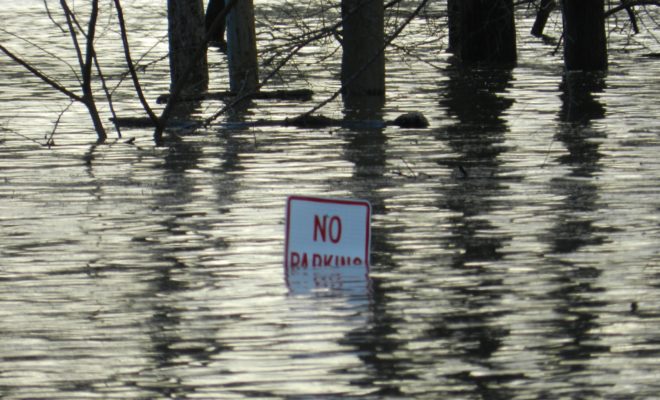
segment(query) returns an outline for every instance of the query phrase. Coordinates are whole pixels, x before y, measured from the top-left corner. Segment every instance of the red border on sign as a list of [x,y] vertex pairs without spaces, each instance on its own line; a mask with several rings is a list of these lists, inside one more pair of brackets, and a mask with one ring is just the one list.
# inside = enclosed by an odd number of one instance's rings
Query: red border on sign
[[286,215],[284,263],[285,268],[289,268],[289,246],[290,224],[290,216],[291,202],[294,200],[330,204],[336,204],[362,206],[367,207],[367,215],[365,223],[365,226],[367,234],[367,241],[366,239],[364,254],[365,265],[368,272],[370,264],[370,253],[371,231],[370,222],[371,210],[371,206],[369,202],[364,200],[337,199],[333,198],[321,198],[306,196],[298,196],[294,195],[287,198]]

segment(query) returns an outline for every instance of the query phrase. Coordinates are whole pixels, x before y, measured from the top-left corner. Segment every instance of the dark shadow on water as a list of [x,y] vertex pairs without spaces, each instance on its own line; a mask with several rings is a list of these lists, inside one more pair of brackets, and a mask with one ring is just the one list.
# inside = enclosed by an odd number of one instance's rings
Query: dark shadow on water
[[449,115],[457,119],[456,123],[447,127],[445,131],[438,132],[437,137],[446,143],[453,152],[451,156],[443,158],[439,163],[448,167],[453,173],[453,180],[442,194],[444,202],[441,206],[454,212],[455,216],[450,218],[453,246],[464,251],[456,252],[453,267],[458,269],[465,268],[466,264],[498,260],[502,257],[499,250],[509,238],[487,233],[494,228],[485,216],[498,205],[495,199],[505,187],[499,176],[502,162],[497,157],[506,150],[503,146],[504,136],[508,129],[502,115],[514,102],[503,95],[511,79],[511,70],[494,69],[457,69],[448,70],[450,78],[446,87],[441,90],[445,97],[441,102],[447,109]]
[[[144,298],[153,308],[151,318],[147,321],[148,331],[153,348],[148,354],[153,358],[153,368],[143,372],[143,381],[139,385],[165,398],[184,398],[195,392],[195,387],[183,384],[176,372],[178,367],[191,363],[202,365],[210,363],[213,356],[226,350],[225,346],[214,339],[215,335],[209,331],[203,336],[189,323],[196,318],[194,314],[188,315],[189,310],[177,300],[182,294],[194,288],[189,287],[192,280],[202,279],[210,284],[214,281],[212,271],[204,272],[189,255],[210,245],[219,248],[226,247],[226,243],[221,240],[205,243],[191,237],[190,231],[203,236],[210,228],[202,217],[212,210],[206,210],[196,205],[195,193],[200,183],[189,171],[198,168],[203,151],[200,145],[185,139],[186,132],[165,135],[163,145],[167,147],[162,164],[155,167],[162,170],[162,187],[155,191],[155,212],[163,215],[158,220],[162,227],[158,235],[140,243],[142,252],[149,252],[153,259],[153,270],[148,271],[151,293],[144,293]],[[185,103],[177,111],[176,117],[186,119],[200,106],[196,103]]]
[[564,143],[568,153],[558,159],[563,164],[570,165],[574,176],[590,177],[599,170],[598,162],[603,156],[598,150],[598,142],[592,139],[602,138],[605,134],[591,127],[591,121],[605,118],[605,108],[597,99],[596,94],[603,91],[605,87],[605,79],[601,74],[591,73],[570,72],[564,75],[560,88],[562,93],[562,106],[559,115],[561,127],[555,138]]
[[[396,355],[407,343],[396,338],[397,326],[403,323],[395,308],[390,305],[391,298],[383,280],[377,277],[372,277],[370,298],[367,304],[365,325],[349,332],[341,341],[341,345],[351,345],[368,372],[367,376],[354,382],[357,387],[373,390],[373,395],[398,397],[403,395],[401,386],[403,382],[415,378],[407,370],[406,366],[411,361]],[[369,200],[372,206],[372,214],[376,216],[388,214],[383,190],[393,184],[387,176],[387,153],[388,139],[382,129],[367,128],[367,129],[345,131],[344,158],[354,165],[352,178],[348,183],[348,189],[355,197]],[[389,239],[391,233],[382,225],[372,224],[372,254],[371,259],[372,271],[380,274],[394,270],[398,267],[391,257],[395,252],[395,247]],[[345,99],[345,119],[350,120],[383,120],[382,108],[383,104],[380,97],[359,100],[354,98]]]
[[[505,179],[501,178],[502,168],[499,155],[507,150],[503,145],[508,128],[502,115],[514,102],[505,94],[512,78],[511,71],[506,69],[464,69],[452,66],[446,71],[450,79],[440,87],[441,104],[457,122],[436,133],[437,139],[446,143],[452,153],[438,162],[452,171],[452,177],[439,194],[439,207],[452,212],[449,222],[451,234],[448,245],[455,251],[450,269],[452,274],[462,278],[446,289],[454,300],[451,309],[439,314],[428,333],[430,339],[448,341],[450,348],[448,357],[456,362],[473,366],[461,372],[443,375],[450,385],[460,384],[464,389],[459,396],[476,396],[480,398],[499,399],[512,398],[514,392],[506,383],[526,379],[522,373],[510,373],[491,360],[509,334],[508,330],[495,322],[505,314],[496,307],[502,296],[502,279],[491,266],[502,259],[501,249],[511,238],[497,229],[488,218],[488,214],[503,206],[498,198],[506,187]],[[473,373],[485,369],[487,373]]]
[[558,348],[547,349],[550,359],[555,361],[553,380],[563,383],[572,392],[571,396],[601,398],[606,397],[607,389],[606,384],[600,392],[592,386],[586,390],[579,382],[586,371],[594,367],[592,359],[602,353],[609,352],[609,348],[599,344],[598,335],[593,331],[598,329],[599,309],[607,305],[600,300],[602,289],[596,284],[602,272],[598,265],[590,265],[588,255],[579,262],[575,261],[575,254],[597,252],[596,248],[607,243],[607,234],[612,228],[598,227],[596,217],[606,205],[600,198],[598,181],[596,175],[601,169],[600,161],[604,156],[599,150],[599,140],[606,135],[591,124],[593,120],[604,118],[605,112],[604,106],[597,100],[597,94],[605,88],[605,78],[598,74],[570,73],[565,75],[561,85],[562,108],[559,113],[560,125],[555,138],[565,146],[565,154],[558,158],[558,162],[569,168],[568,175],[552,180],[550,191],[563,199],[555,215],[555,225],[549,231],[548,241],[552,252],[549,263],[554,266],[553,286],[558,288],[547,294],[547,300],[555,303],[554,310],[560,317],[556,319],[547,335],[556,338],[567,338],[568,342]]

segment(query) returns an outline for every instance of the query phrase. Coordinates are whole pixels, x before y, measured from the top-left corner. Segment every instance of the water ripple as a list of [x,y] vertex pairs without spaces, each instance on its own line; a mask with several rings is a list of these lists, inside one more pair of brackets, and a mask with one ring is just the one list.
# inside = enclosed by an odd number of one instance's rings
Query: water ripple
[[[0,294],[0,398],[289,398],[649,398],[656,395],[660,345],[655,335],[659,322],[660,179],[656,64],[640,55],[654,43],[648,34],[640,34],[628,53],[622,51],[627,38],[616,33],[610,38],[611,68],[606,77],[562,76],[561,61],[549,46],[525,35],[534,18],[530,15],[520,19],[520,64],[513,71],[458,70],[441,47],[427,41],[426,21],[417,21],[407,39],[420,45],[413,53],[389,52],[387,103],[370,117],[392,119],[406,111],[424,111],[432,126],[424,130],[266,127],[244,128],[224,120],[192,134],[169,137],[163,147],[154,147],[150,130],[126,130],[134,145],[118,140],[97,146],[85,109],[75,106],[62,116],[51,148],[43,146],[67,101],[0,57]],[[292,194],[366,198],[373,206],[370,280],[298,293],[287,286],[282,265],[285,199]],[[26,37],[64,55],[72,51],[43,14],[43,1],[0,1],[8,14],[0,39],[68,84],[76,84],[64,59],[54,59],[6,32]],[[309,50],[285,76],[298,76],[300,88],[312,84],[317,102],[336,90],[339,60],[318,56],[331,54],[338,45],[329,41]],[[153,47],[145,63],[166,54],[164,6],[157,13],[138,0],[126,3],[135,55]],[[311,104],[255,100],[243,119],[282,119],[309,110]],[[115,58],[116,32],[105,24],[97,44],[112,79],[124,71]],[[159,62],[146,72],[143,81],[150,100],[167,90],[168,64]],[[114,97],[122,114],[139,110],[128,86],[122,83]],[[224,89],[223,55],[210,52],[213,85]],[[337,99],[322,110],[336,119],[351,114]],[[212,100],[199,105],[191,116],[210,113],[223,104]],[[269,2],[262,17],[274,18],[285,6]]]

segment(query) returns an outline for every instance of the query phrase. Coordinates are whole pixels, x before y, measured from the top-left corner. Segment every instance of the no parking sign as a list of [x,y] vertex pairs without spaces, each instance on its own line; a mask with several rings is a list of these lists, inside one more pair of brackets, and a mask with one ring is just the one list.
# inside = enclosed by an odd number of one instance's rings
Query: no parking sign
[[294,276],[307,278],[308,284],[312,286],[335,286],[341,284],[347,276],[367,276],[369,263],[371,231],[371,208],[369,202],[363,200],[333,199],[298,196],[292,196],[287,199],[286,217],[285,257],[284,262],[288,281]]

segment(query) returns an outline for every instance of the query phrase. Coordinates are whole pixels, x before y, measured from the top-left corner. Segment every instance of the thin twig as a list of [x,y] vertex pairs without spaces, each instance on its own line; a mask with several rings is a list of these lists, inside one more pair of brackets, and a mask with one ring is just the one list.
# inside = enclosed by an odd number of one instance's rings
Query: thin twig
[[46,145],[28,136],[9,128],[4,127],[0,127],[2,129],[6,132],[10,133],[29,141],[34,143],[41,147],[47,147]]
[[130,52],[130,48],[128,40],[126,27],[120,0],[114,0],[115,7],[117,12],[124,52],[126,61],[133,83],[135,89],[139,99],[145,111],[156,126],[160,125],[159,120],[148,103],[145,97],[141,87],[137,73],[134,66]]
[[81,81],[79,72],[67,61],[53,52],[48,50],[36,43],[12,32],[10,32],[3,28],[0,28],[0,32],[6,34],[26,43],[31,46],[39,50],[45,54],[53,59],[60,61],[70,69],[73,75],[80,84]]
[[51,13],[47,3],[47,0],[43,0],[44,6],[48,17],[53,23],[57,28],[59,28],[62,33],[67,33],[65,29],[56,21],[55,20]]
[[610,9],[605,12],[605,16],[606,18],[618,12],[626,9],[630,7],[638,6],[643,5],[653,5],[660,6],[660,0],[631,0]]
[[84,81],[84,71],[82,71],[84,68],[84,64],[82,52],[79,44],[74,26],[72,15],[72,12],[69,7],[65,0],[59,0],[64,13],[72,40],[76,54],[78,59],[79,67],[81,68],[81,72],[83,76],[83,83]]
[[58,91],[64,94],[68,97],[79,102],[83,102],[83,98],[80,96],[72,92],[59,83],[25,61],[18,56],[13,53],[0,44],[0,50],[8,56],[18,64],[25,68],[35,76],[43,81]]
[[61,120],[63,116],[69,109],[73,104],[75,102],[72,100],[70,100],[69,104],[60,112],[55,122],[52,130],[48,136],[48,133],[45,137],[46,141],[45,146],[46,146],[50,149],[55,144],[53,139]]
[[96,52],[94,55],[94,61],[97,72],[101,82],[101,85],[105,94],[109,107],[111,114],[113,118],[112,120],[114,124],[115,128],[117,132],[118,138],[122,138],[121,128],[118,122],[118,117],[116,113],[112,99],[112,95],[108,89],[106,80],[104,75],[101,69]]
[[[295,55],[307,45],[328,35],[328,33],[333,31],[341,25],[341,21],[333,26],[320,31],[317,35],[313,36],[298,44],[271,72],[257,85],[256,90],[259,90],[268,83],[270,79],[276,75]],[[225,106],[211,116],[205,119],[203,125],[208,126],[213,121],[230,109],[234,107],[239,103],[252,96],[255,92],[249,92],[238,97],[229,104]]]

